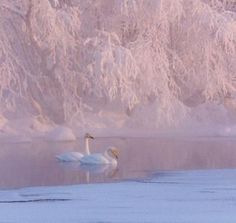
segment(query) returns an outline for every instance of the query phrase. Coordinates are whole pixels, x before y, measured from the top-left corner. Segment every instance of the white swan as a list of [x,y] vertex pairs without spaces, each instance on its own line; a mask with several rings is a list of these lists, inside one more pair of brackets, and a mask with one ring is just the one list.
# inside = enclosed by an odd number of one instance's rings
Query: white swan
[[[84,158],[84,154],[83,154],[79,152],[66,152],[62,154],[61,154],[55,157],[60,161],[65,162],[74,162],[79,161],[83,156]],[[85,149],[86,155],[89,155],[90,154],[89,145],[89,139],[93,139],[95,138],[90,135],[91,134],[86,133],[84,137],[85,141]]]
[[90,165],[106,164],[110,164],[115,166],[117,165],[118,157],[118,152],[117,148],[113,147],[109,147],[103,154],[101,153],[96,153],[88,155],[83,156],[80,160],[79,160],[81,164]]

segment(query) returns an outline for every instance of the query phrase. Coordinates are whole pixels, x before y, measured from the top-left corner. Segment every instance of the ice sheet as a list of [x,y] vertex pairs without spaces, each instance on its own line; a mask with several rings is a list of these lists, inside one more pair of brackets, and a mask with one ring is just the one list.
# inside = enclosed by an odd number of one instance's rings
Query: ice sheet
[[1,191],[0,196],[0,222],[36,223],[41,222],[48,223],[55,222],[59,223],[74,222],[94,223],[103,222],[124,222],[135,223],[139,222],[168,223],[226,223],[235,223],[236,219],[236,170],[210,170],[206,171],[163,172],[156,174],[153,178],[134,181],[128,181],[119,183],[83,185],[78,186],[26,188],[18,190],[5,191]]

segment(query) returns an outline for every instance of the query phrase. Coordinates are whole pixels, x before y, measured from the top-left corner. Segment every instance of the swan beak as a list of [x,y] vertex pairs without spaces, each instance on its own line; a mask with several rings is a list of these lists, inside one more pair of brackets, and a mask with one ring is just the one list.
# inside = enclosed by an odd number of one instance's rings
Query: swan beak
[[89,137],[90,139],[94,139],[94,137],[90,135]]
[[118,160],[119,152],[116,150],[112,150],[112,153],[117,160]]
[[92,139],[93,139],[95,138],[88,133],[86,133],[85,136],[85,138]]

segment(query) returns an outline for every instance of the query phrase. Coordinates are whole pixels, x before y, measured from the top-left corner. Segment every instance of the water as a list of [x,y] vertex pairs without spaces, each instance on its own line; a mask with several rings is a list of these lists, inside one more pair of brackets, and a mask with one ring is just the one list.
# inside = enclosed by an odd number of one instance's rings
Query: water
[[36,140],[31,143],[1,143],[0,156],[0,189],[13,188],[17,188],[33,186],[66,185],[85,183],[95,183],[121,181],[126,179],[146,177],[152,173],[171,170],[206,169],[236,168],[236,139],[232,138],[208,138],[176,139],[164,138],[160,139],[154,138],[98,138],[90,143],[91,152],[101,152],[110,145],[120,148],[119,164],[117,169],[108,168],[107,166],[87,168],[83,168],[77,163],[61,163],[56,160],[55,156],[63,152],[70,151],[78,151],[83,152],[83,141],[79,138],[77,142],[71,143],[52,143]]

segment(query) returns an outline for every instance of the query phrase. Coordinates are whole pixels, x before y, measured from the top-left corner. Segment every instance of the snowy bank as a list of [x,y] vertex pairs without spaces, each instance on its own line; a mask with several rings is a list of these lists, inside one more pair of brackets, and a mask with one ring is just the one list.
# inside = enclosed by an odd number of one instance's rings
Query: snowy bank
[[45,137],[50,141],[75,141],[76,139],[76,137],[72,130],[73,129],[67,128],[69,127],[58,126],[54,128],[48,133],[47,133]]
[[100,222],[131,222],[135,223],[139,222],[160,223],[172,222],[181,223],[185,222],[192,223],[236,223],[235,207],[236,193],[236,170],[210,170],[208,171],[166,172],[156,174],[152,179],[132,181],[108,184],[95,184],[75,186],[26,188],[17,190],[8,190],[0,191],[0,222],[36,223],[39,222],[49,223],[53,222],[62,223],[71,222],[69,223],[87,222],[91,223]]

